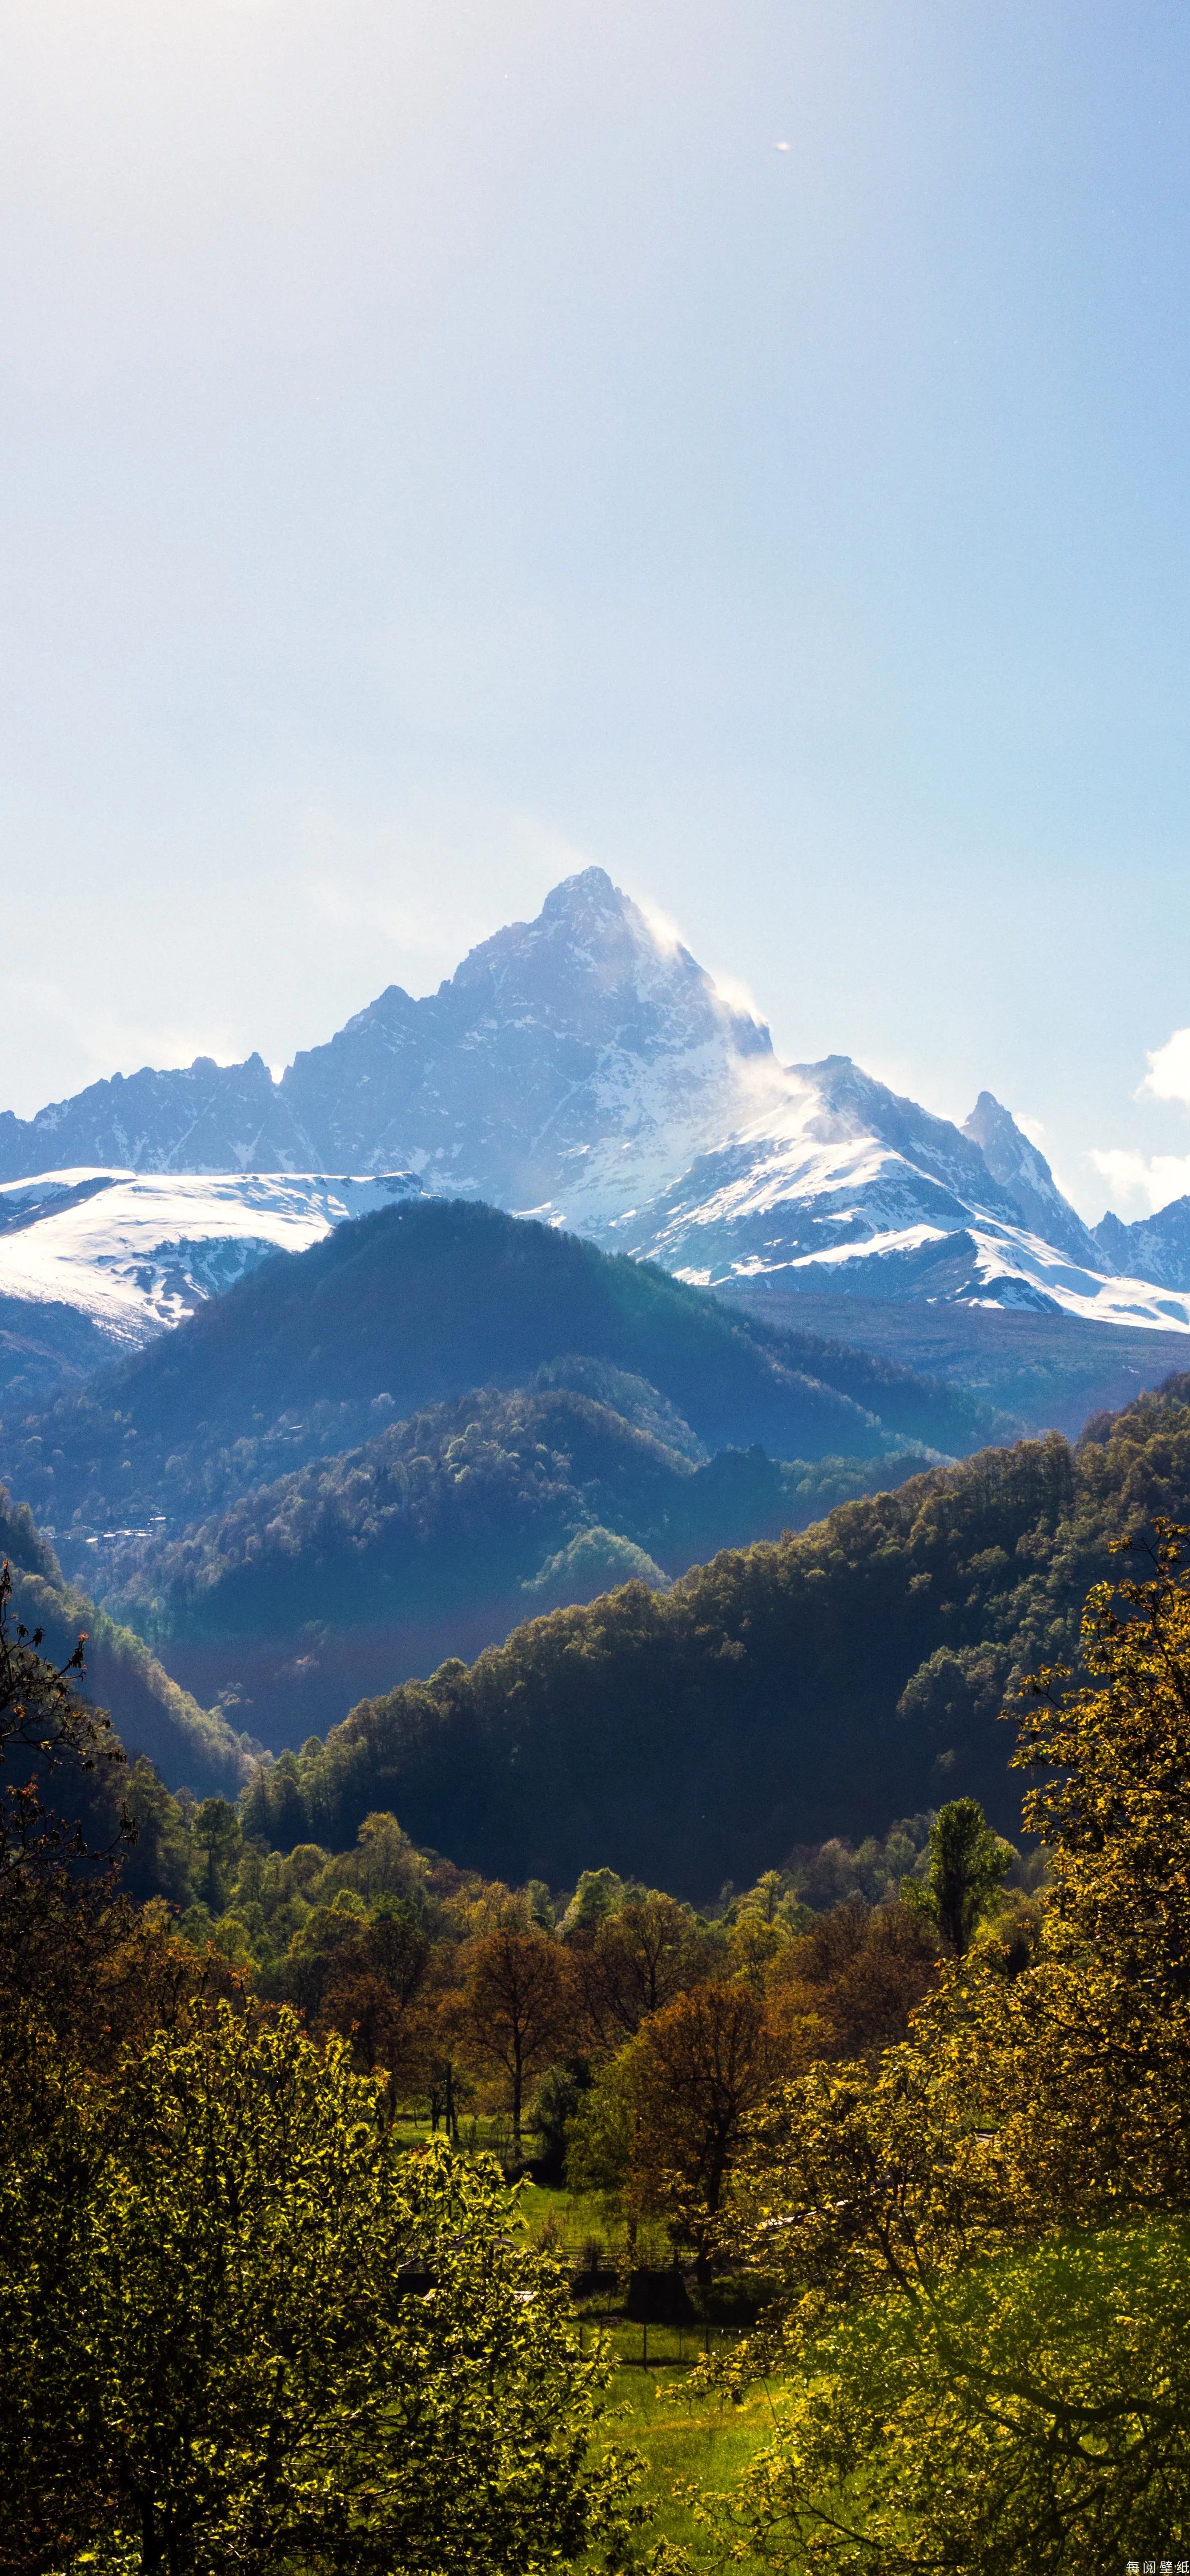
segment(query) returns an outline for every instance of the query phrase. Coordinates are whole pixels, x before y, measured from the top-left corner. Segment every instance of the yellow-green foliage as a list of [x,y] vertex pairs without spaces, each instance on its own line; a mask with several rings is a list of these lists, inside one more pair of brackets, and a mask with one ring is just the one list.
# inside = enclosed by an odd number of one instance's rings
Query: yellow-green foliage
[[1044,1771],[1026,1812],[1052,1840],[1053,1880],[1034,1951],[1023,1963],[991,1930],[922,2008],[912,2035],[876,2067],[817,2068],[767,2108],[736,2214],[740,2240],[780,2284],[780,2295],[742,2372],[778,2358],[795,2379],[776,2441],[726,2512],[778,2568],[956,2568],[1007,2576],[1019,2569],[1096,2570],[1187,2544],[1190,2518],[1190,2117],[1184,2071],[1190,2060],[1190,1597],[1178,1533],[1159,1523],[1150,1581],[1091,1593],[1081,1642],[1088,1683],[1071,1691],[1063,1670],[1039,1674],[1016,1760]]
[[598,2431],[604,2367],[598,2352],[581,2355],[561,2272],[510,2232],[516,2216],[497,2170],[437,2146],[403,2155],[382,2117],[377,2088],[352,2074],[340,2042],[318,2051],[287,2014],[258,2032],[225,2006],[178,2038],[162,2033],[103,2089],[41,2052],[35,2080],[10,2101],[0,2171],[5,2338],[0,2355],[0,2457],[10,2566],[88,2561],[194,2576],[399,2566],[420,2576],[492,2576],[620,2553],[632,2519],[627,2465]]
[[798,2386],[775,2397],[780,2430],[756,2456],[744,2490],[709,2522],[738,2537],[770,2570],[849,2570],[868,2565],[899,2576],[951,2567],[979,2576],[1018,2576],[1021,2570],[1105,2571],[1184,2550],[1190,2487],[1190,2231],[1184,2223],[1154,2223],[1044,2242],[1020,2257],[973,2264],[916,2294],[893,2290],[807,2341]]

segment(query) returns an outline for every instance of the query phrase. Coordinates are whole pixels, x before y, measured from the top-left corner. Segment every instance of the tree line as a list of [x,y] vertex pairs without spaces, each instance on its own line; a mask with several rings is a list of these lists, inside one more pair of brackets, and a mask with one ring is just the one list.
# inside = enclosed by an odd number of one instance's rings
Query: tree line
[[947,1962],[904,2037],[874,2061],[817,2062],[776,2090],[751,2128],[721,2239],[769,2283],[761,2326],[727,2376],[777,2375],[773,2433],[738,2488],[709,2507],[722,2550],[778,2571],[961,2568],[979,2575],[1177,2565],[1190,2555],[1190,2138],[1185,2080],[1190,2014],[1190,1536],[1159,1518],[1133,1572],[1092,1589],[1084,1609],[1078,1669],[1054,1664],[1029,1677],[1012,1761],[1030,1778],[1025,1818],[1049,1851],[1051,1877],[1032,1926],[998,1926]]
[[[171,1802],[76,1696],[77,1668],[55,1668],[5,1620],[0,1648],[0,2015],[8,2080],[0,2113],[0,2262],[7,2333],[0,2348],[0,2566],[22,2571],[411,2569],[432,2576],[602,2564],[681,2576],[698,2562],[651,2536],[603,2404],[604,2362],[578,2347],[565,2268],[519,2234],[504,2173],[468,2146],[468,2107],[501,2106],[510,2141],[616,2211],[628,2241],[650,2224],[703,2281],[725,2265],[748,2280],[757,2324],[716,2368],[725,2394],[764,2378],[773,2432],[734,2485],[701,2504],[715,2550],[775,2571],[1080,2570],[1183,2555],[1190,2507],[1190,2174],[1185,2083],[1190,2017],[1190,1540],[1159,1515],[1138,1566],[1088,1594],[1073,1662],[1040,1665],[1011,1702],[1033,1860],[1022,1860],[964,1795],[862,1844],[807,1849],[704,1911],[601,1866],[563,1891],[484,1879],[416,1848],[390,1814],[373,1815],[348,1851],[269,1847],[226,1801]],[[159,1883],[176,1870],[174,1902],[120,1885],[121,1852]],[[400,2113],[415,2101],[431,2129],[411,2148]]]
[[1026,1671],[1077,1652],[1081,1602],[1110,1568],[1110,1542],[1163,1511],[1190,1517],[1190,1380],[1092,1423],[1074,1449],[1058,1435],[993,1450],[836,1509],[811,1530],[722,1555],[682,1577],[664,1598],[634,1582],[592,1603],[530,1622],[468,1666],[451,1658],[433,1675],[361,1703],[341,1726],[262,1771],[250,1791],[251,1826],[273,1844],[308,1840],[342,1848],[370,1810],[393,1809],[416,1838],[488,1873],[513,1879],[573,1877],[597,1848],[626,1875],[648,1876],[697,1897],[729,1876],[743,1883],[796,1843],[881,1829],[890,1815],[973,1794],[1011,1837],[1020,1831],[1019,1789],[1005,1771],[998,1711]]

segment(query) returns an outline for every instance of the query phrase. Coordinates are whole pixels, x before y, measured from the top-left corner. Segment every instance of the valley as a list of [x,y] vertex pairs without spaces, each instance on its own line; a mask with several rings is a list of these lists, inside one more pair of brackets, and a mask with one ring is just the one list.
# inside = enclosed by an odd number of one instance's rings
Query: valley
[[[0,1117],[0,1473],[39,1533],[14,1559],[22,1588],[56,1640],[79,1618],[122,1732],[176,1787],[242,1783],[261,1756],[298,1761],[311,1832],[353,1833],[364,1803],[394,1804],[422,1838],[482,1866],[557,1875],[601,1847],[630,1869],[647,1843],[688,1889],[760,1868],[764,1851],[930,1804],[952,1769],[986,1796],[998,1763],[970,1710],[939,1745],[894,1715],[935,1653],[980,1673],[979,1708],[1018,1670],[1040,1612],[1023,1576],[982,1612],[930,1611],[909,1531],[949,1506],[1000,1522],[1012,1491],[1007,1558],[1082,1515],[1078,1440],[1089,1416],[1145,1420],[1144,1391],[1180,1377],[1190,1324],[1177,1204],[1142,1230],[1083,1224],[1010,1114],[985,1090],[962,1129],[895,1095],[846,1057],[782,1066],[765,1029],[595,867],[556,886],[538,917],[483,942],[436,994],[415,1002],[394,987],[275,1078],[260,1060],[115,1077],[24,1122]],[[874,1545],[885,1574],[900,1549],[917,1609],[860,1573]],[[1145,1245],[1151,1277],[1117,1266]],[[562,1675],[586,1677],[572,1709]]]

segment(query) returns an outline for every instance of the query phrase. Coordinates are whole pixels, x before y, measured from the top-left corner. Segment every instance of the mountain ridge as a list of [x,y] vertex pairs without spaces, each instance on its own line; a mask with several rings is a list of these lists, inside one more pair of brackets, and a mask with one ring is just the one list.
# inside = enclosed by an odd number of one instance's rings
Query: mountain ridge
[[468,1202],[419,1196],[338,1227],[303,1251],[264,1262],[177,1327],[24,1421],[6,1417],[4,1471],[21,1496],[63,1530],[76,1519],[93,1532],[158,1513],[200,1518],[293,1467],[354,1447],[393,1420],[483,1386],[509,1388],[571,1354],[635,1372],[675,1408],[708,1452],[760,1442],[770,1456],[870,1455],[914,1442],[954,1454],[1001,1429],[995,1410],[905,1368],[827,1340],[734,1314],[652,1266],[618,1258],[565,1231]]
[[1056,1434],[931,1470],[893,1492],[844,1503],[803,1533],[722,1553],[660,1594],[639,1582],[528,1623],[468,1667],[456,1662],[358,1705],[330,1735],[258,1774],[246,1801],[246,1824],[272,1842],[313,1840],[346,1849],[369,1810],[391,1808],[413,1836],[493,1874],[568,1883],[595,1849],[625,1878],[663,1867],[666,1884],[702,1903],[729,1877],[744,1885],[826,1831],[877,1832],[886,1816],[973,1794],[1003,1831],[1020,1833],[1019,1780],[1005,1769],[1004,1707],[1025,1674],[1056,1657],[1076,1666],[1086,1590],[1118,1569],[1112,1543],[1150,1528],[1154,1513],[1190,1514],[1190,1377],[1184,1374],[1068,1443]]
[[683,944],[658,928],[600,867],[588,867],[551,890],[534,922],[509,924],[476,946],[435,993],[416,999],[393,984],[323,1044],[300,1052],[276,1082],[258,1054],[231,1068],[201,1057],[189,1069],[114,1077],[25,1121],[0,1115],[0,1181],[118,1159],[136,1172],[413,1173],[432,1194],[481,1199],[515,1213],[537,1215],[708,1285],[763,1274],[791,1288],[964,1301],[1190,1332],[1190,1221],[1184,1259],[1176,1221],[1167,1222],[1154,1274],[1119,1271],[1119,1254],[1141,1248],[1134,1230],[1086,1227],[1059,1191],[1044,1157],[986,1090],[961,1128],[893,1092],[844,1055],[782,1065],[764,1021],[728,1000]]

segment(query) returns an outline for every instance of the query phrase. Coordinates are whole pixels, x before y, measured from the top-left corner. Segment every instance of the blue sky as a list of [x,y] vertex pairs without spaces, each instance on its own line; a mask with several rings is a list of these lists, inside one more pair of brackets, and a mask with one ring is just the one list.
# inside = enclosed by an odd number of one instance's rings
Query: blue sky
[[279,1065],[393,980],[426,990],[477,940],[593,859],[671,916],[703,963],[748,987],[790,1058],[842,1049],[935,1108],[960,1118],[985,1083],[1026,1118],[1081,1207],[1137,1213],[1190,1183],[1190,305],[1190,11],[1164,0],[1135,8],[1009,0],[731,0],[142,0],[24,0],[3,10],[6,83],[0,106],[3,794],[8,970],[0,1046],[0,1104],[26,1113],[104,1071],[259,1049]]

